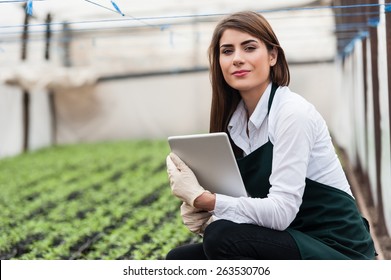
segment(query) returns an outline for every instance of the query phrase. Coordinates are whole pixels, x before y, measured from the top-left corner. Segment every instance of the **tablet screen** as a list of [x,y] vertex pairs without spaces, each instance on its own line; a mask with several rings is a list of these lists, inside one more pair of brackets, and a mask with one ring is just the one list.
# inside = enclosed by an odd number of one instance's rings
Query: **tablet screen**
[[175,136],[168,137],[168,142],[172,152],[178,155],[190,168],[193,171],[202,187],[212,192],[236,197],[247,196],[243,181],[234,155],[227,134],[223,132],[213,133]]

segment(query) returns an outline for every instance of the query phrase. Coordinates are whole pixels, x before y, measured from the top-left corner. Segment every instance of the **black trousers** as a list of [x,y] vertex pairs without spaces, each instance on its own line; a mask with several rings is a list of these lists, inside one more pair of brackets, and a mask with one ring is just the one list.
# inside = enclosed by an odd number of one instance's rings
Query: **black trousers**
[[166,260],[191,260],[222,259],[245,259],[268,260],[294,260],[301,259],[300,253],[295,241],[287,231],[278,231],[263,227],[247,224],[239,224],[224,220],[217,220],[209,225],[205,231],[202,243],[185,245],[172,249],[166,256]]

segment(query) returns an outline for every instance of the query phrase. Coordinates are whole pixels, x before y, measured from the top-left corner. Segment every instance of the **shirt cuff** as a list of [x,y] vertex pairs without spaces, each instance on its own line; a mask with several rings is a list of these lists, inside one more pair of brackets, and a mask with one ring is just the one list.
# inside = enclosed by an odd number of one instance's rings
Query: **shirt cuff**
[[234,219],[238,201],[237,198],[220,194],[216,194],[215,207],[215,208],[212,212],[212,214],[219,218],[227,219],[228,220],[232,220]]

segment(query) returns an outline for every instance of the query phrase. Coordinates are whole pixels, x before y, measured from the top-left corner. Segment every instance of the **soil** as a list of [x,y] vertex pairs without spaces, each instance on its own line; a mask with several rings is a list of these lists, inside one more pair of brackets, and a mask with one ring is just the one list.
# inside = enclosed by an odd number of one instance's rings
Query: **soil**
[[[375,207],[371,196],[368,184],[364,184],[360,186],[363,194],[366,208],[370,216],[372,229],[371,229],[373,237],[375,240],[376,249],[378,253],[378,259],[391,260],[391,241],[390,232],[389,234],[385,225],[383,214],[379,213],[379,209]],[[355,176],[362,177],[360,173]],[[365,182],[365,180],[361,180],[361,182]]]

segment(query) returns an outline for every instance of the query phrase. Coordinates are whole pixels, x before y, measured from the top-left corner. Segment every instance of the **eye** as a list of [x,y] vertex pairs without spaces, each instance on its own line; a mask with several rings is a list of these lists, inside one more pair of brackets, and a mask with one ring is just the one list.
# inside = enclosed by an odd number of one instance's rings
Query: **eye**
[[220,52],[225,55],[229,55],[229,54],[233,53],[233,50],[231,49],[224,49]]
[[243,49],[247,52],[251,52],[255,50],[256,48],[256,47],[252,45],[249,45],[247,46]]

